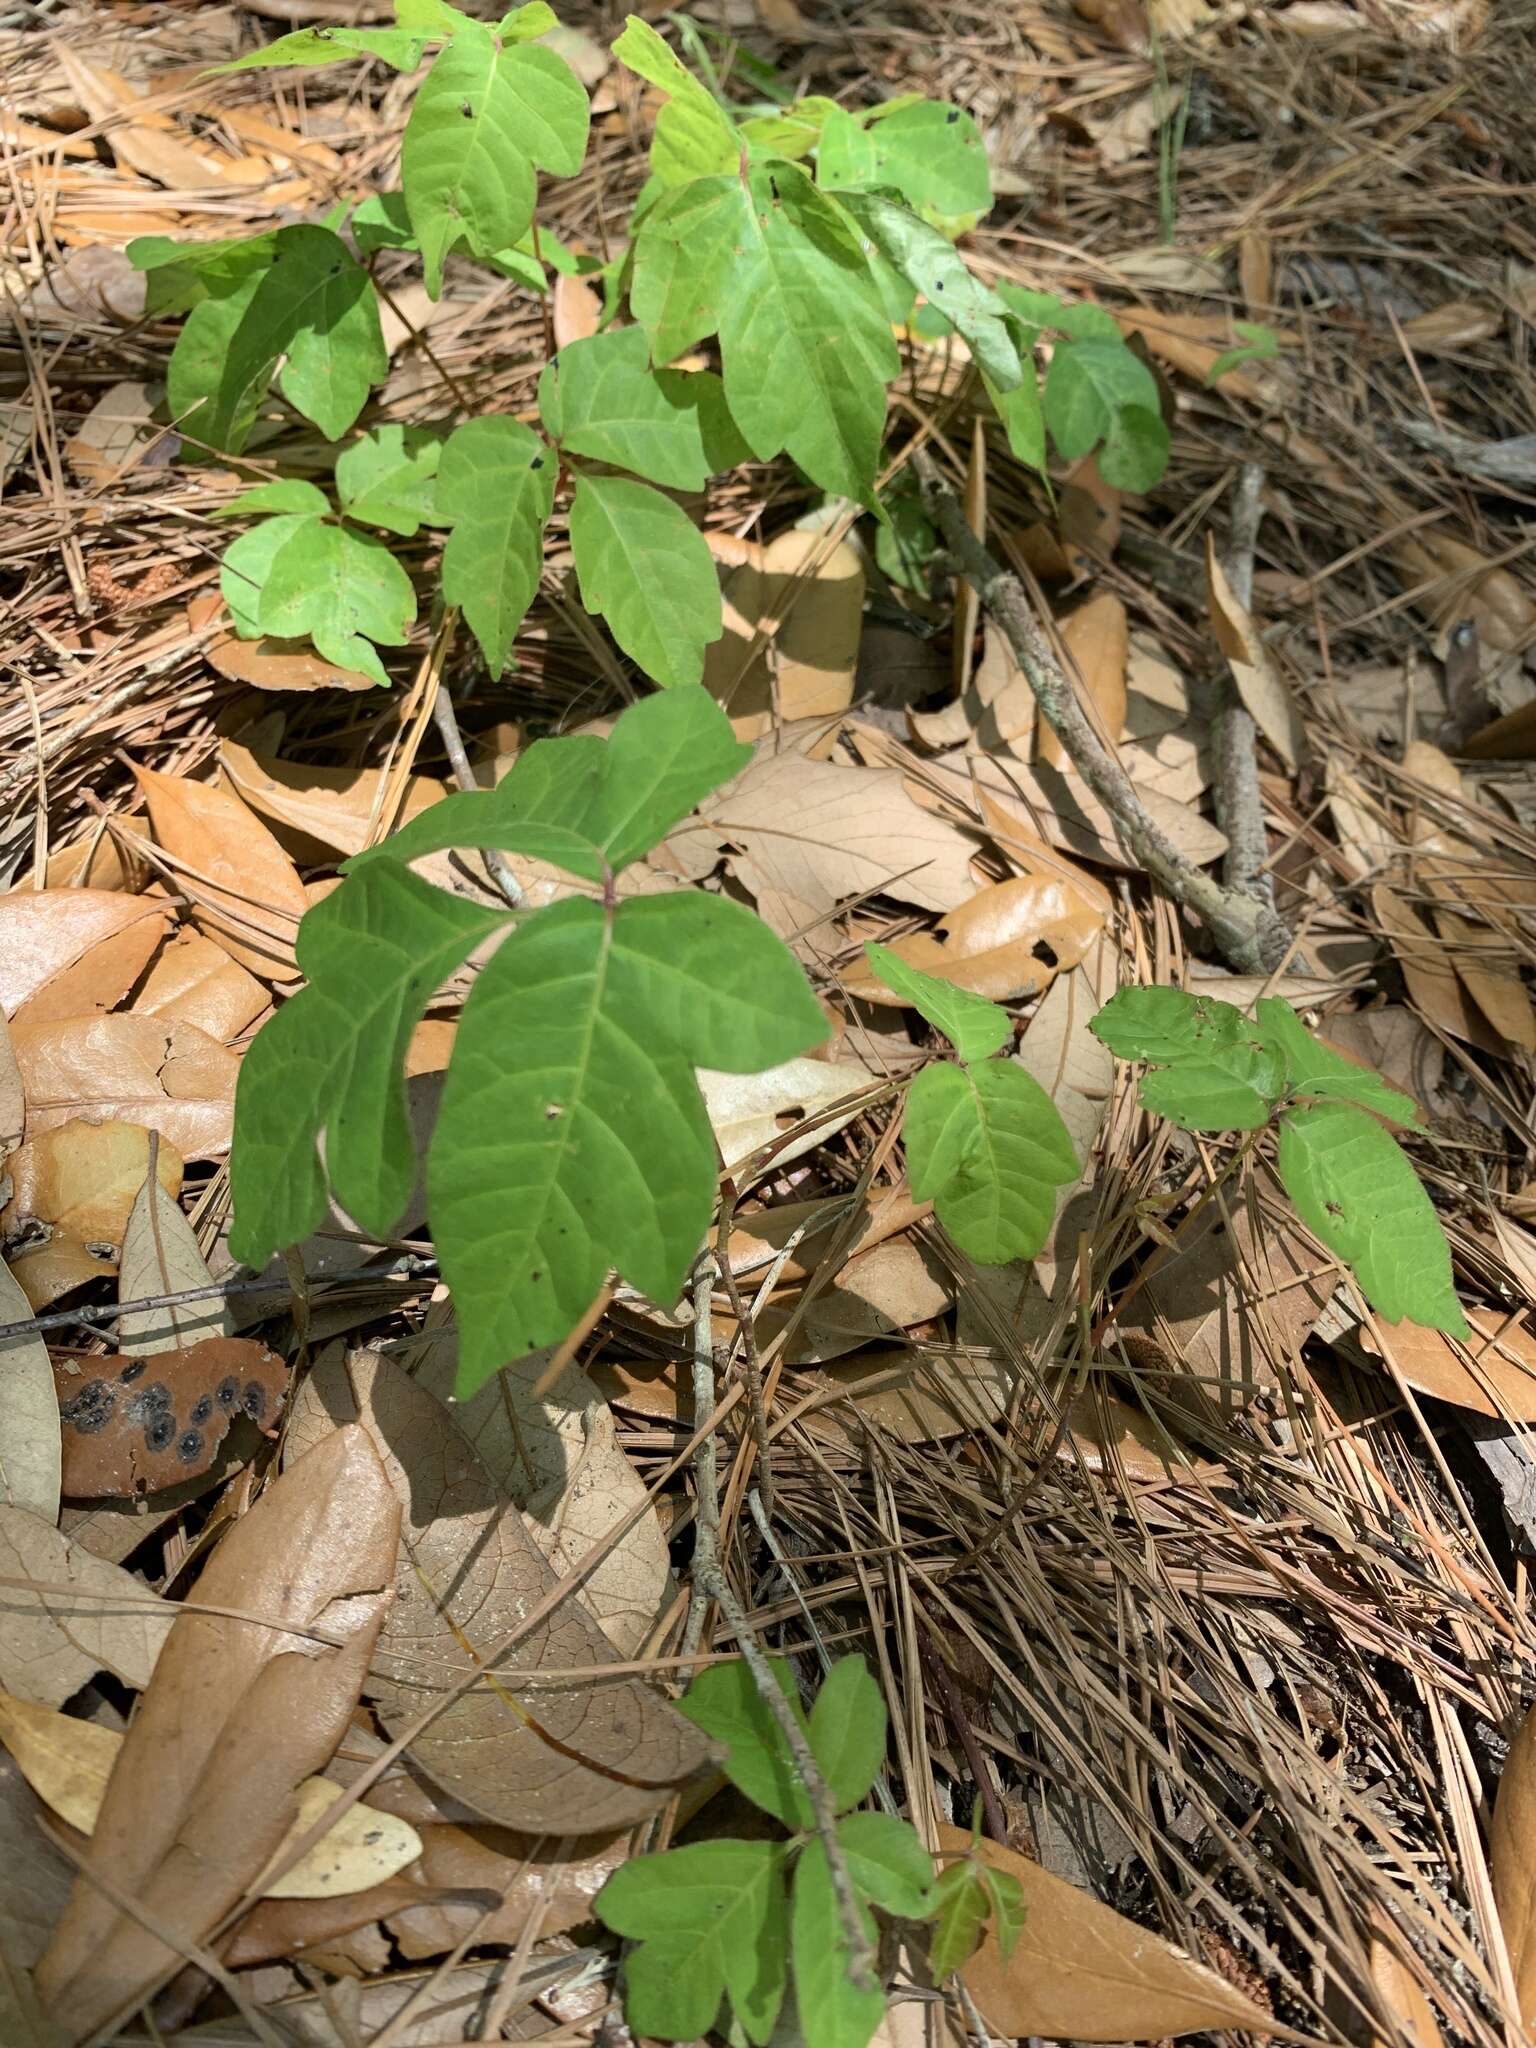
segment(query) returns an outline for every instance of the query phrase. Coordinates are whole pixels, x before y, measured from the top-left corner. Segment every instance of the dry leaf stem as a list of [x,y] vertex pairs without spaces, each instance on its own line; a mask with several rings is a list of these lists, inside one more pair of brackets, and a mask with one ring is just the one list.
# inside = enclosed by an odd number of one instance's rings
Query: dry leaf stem
[[1019,579],[999,565],[969,528],[962,509],[931,458],[920,452],[914,458],[928,505],[961,571],[1003,631],[1044,715],[1087,785],[1111,815],[1120,839],[1145,872],[1177,902],[1203,919],[1228,964],[1237,972],[1268,974],[1284,956],[1289,946],[1289,932],[1271,908],[1219,883],[1187,861],[1147,813],[1123,767],[1092,728],[1039,623]]
[[[1222,872],[1228,889],[1254,899],[1273,913],[1273,880],[1267,871],[1268,848],[1257,762],[1257,725],[1230,678],[1223,683],[1216,723],[1216,764],[1215,798],[1218,821],[1229,842]],[[1265,478],[1262,466],[1248,462],[1241,469],[1232,507],[1226,574],[1236,596],[1245,609],[1251,604],[1256,538],[1263,514],[1261,495]]]
[[[713,1600],[727,1621],[759,1692],[781,1731],[812,1810],[815,1833],[825,1852],[848,1953],[848,1978],[862,1990],[877,1986],[873,1951],[865,1935],[858,1901],[837,1832],[835,1804],[803,1729],[779,1685],[724,1571],[719,1554],[718,1464],[713,1430],[700,1441],[695,1455],[696,1535],[692,1572],[693,1593],[687,1633],[694,1648],[705,1604]],[[693,1384],[695,1417],[711,1414],[716,1404],[711,1297],[718,1270],[714,1255],[706,1250],[695,1269]]]
[[[473,793],[480,788],[466,752],[448,688],[439,674],[433,696],[432,715],[459,791]],[[496,848],[482,848],[481,855],[488,874],[511,908],[522,908],[523,892],[504,854]]]

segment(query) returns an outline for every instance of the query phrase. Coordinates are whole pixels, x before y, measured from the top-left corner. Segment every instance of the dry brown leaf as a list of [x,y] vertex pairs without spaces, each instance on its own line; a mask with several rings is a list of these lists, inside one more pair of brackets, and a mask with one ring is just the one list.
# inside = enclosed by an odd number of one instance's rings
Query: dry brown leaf
[[1525,1422],[1536,1421],[1536,1337],[1519,1321],[1485,1309],[1466,1311],[1475,1335],[1465,1346],[1439,1332],[1406,1322],[1362,1324],[1357,1334],[1365,1353],[1377,1358],[1384,1354],[1409,1386],[1431,1396],[1486,1415]]
[[[1111,592],[1095,594],[1059,625],[1060,637],[1088,700],[1087,715],[1111,749],[1121,738],[1126,716],[1129,631],[1124,604]],[[1035,756],[1036,762],[1059,767],[1063,758],[1061,743],[1052,729],[1042,721],[1036,731]]]
[[[956,579],[952,650],[952,681],[957,694],[963,692],[971,674],[973,641],[980,610],[980,599],[970,582],[963,577]],[[973,421],[963,505],[967,525],[979,541],[985,543],[987,535],[987,443],[983,419],[978,416]]]
[[[247,641],[230,632],[212,638],[203,649],[204,658],[220,676],[274,692],[306,692],[323,689],[338,689],[356,692],[376,688],[374,678],[361,671],[348,671],[326,661],[303,643],[264,636]],[[194,599],[187,607],[187,626],[198,634],[223,612],[222,600],[215,595]]]
[[106,1671],[136,1691],[148,1684],[176,1611],[121,1567],[91,1555],[42,1518],[15,1507],[0,1508],[0,1614],[0,1686],[19,1698],[52,1708],[60,1705],[99,1672]]
[[[739,737],[757,740],[779,723],[834,714],[850,705],[859,655],[865,588],[863,560],[846,540],[828,549],[824,533],[790,528],[761,548],[750,547],[743,560],[730,568],[723,582],[724,635],[706,650],[704,684],[727,708]],[[760,632],[764,643],[751,651]]]
[[[1320,1035],[1329,1046],[1375,1071],[1430,1111],[1435,1110],[1445,1065],[1445,1051],[1441,1042],[1406,1005],[1391,1004],[1328,1017]],[[1532,1290],[1536,1293],[1536,1272]]]
[[[0,1339],[0,1502],[36,1514],[49,1523],[57,1522],[61,1487],[60,1425],[51,1364],[44,1336],[35,1330]],[[34,1313],[25,1293],[4,1262],[0,1260],[0,1322],[23,1321]]]
[[28,1099],[28,1128],[34,1139],[85,1114],[90,1120],[139,1122],[156,1129],[185,1157],[217,1157],[229,1150],[239,1059],[228,1049],[192,1025],[124,1012],[14,1029],[12,1041]]
[[[1147,306],[1114,310],[1116,319],[1126,334],[1140,333],[1152,355],[1202,388],[1218,357],[1241,340],[1227,315],[1171,314]],[[1270,367],[1251,362],[1229,369],[1220,380],[1223,396],[1238,397],[1265,407],[1279,403],[1285,393],[1285,380]]]
[[[1023,1929],[1006,1962],[991,1932],[961,1973],[985,2020],[1004,2037],[1037,2036],[1093,2042],[1145,2041],[1207,2030],[1238,2029],[1269,2037],[1287,2032],[1206,1966],[1008,1847],[983,1839],[978,1852],[990,1866],[1015,1878],[1023,1891]],[[941,1824],[937,1845],[941,1859],[963,1855],[971,1848],[969,1831]]]
[[[119,1300],[128,1301],[210,1287],[211,1274],[193,1229],[179,1203],[170,1198],[156,1180],[147,1177],[129,1214],[119,1255]],[[229,1301],[219,1295],[202,1302],[125,1312],[117,1319],[116,1330],[117,1351],[125,1357],[149,1356],[172,1348],[186,1348],[207,1338],[232,1336],[234,1325]]]
[[577,1814],[587,1830],[622,1827],[647,1815],[708,1760],[708,1744],[661,1697],[632,1678],[596,1687],[586,1680],[514,1691],[517,1674],[542,1668],[591,1670],[615,1660],[606,1638],[575,1599],[568,1598],[502,1657],[499,1644],[558,1582],[512,1507],[438,1402],[379,1353],[356,1353],[348,1360],[322,1358],[294,1399],[287,1442],[296,1451],[357,1417],[378,1450],[405,1514],[396,1606],[384,1627],[369,1683],[384,1728],[395,1733],[441,1696],[444,1673],[461,1669],[467,1658],[491,1659],[492,1680],[454,1700],[412,1745],[412,1759],[429,1777],[492,1821],[533,1831],[562,1832]]
[[[339,1429],[285,1472],[221,1538],[163,1648],[153,1680],[141,1698],[104,1796],[81,1878],[37,1972],[46,2010],[81,2038],[130,2011],[181,1965],[181,1954],[118,1909],[88,1873],[99,1868],[114,1894],[132,1898],[150,1924],[178,1943],[200,1942],[270,1864],[294,1816],[296,1788],[327,1763],[354,1707],[391,1596],[399,1528],[399,1506],[366,1431]],[[269,1627],[229,1618],[234,1614],[259,1614]]]
[[[72,1829],[85,1836],[93,1835],[106,1789],[125,1739],[121,1732],[0,1693],[0,1738],[36,1792]],[[411,1824],[362,1801],[353,1802],[333,1826],[261,1895],[290,1900],[338,1897],[365,1890],[395,1875],[419,1857],[422,1840]],[[276,1866],[342,1794],[344,1787],[323,1777],[311,1777],[298,1787],[297,1813],[271,1861]]]
[[1444,944],[1405,899],[1385,884],[1376,884],[1371,891],[1371,901],[1378,928],[1386,934],[1403,976],[1410,1002],[1427,1023],[1448,1034],[1496,1052],[1503,1049],[1468,998],[1467,991],[1450,964]]
[[1246,310],[1251,320],[1262,320],[1273,308],[1274,263],[1272,242],[1268,234],[1261,230],[1251,229],[1240,236],[1238,243],[1239,280]]
[[43,1834],[38,1824],[41,1809],[14,1760],[0,1747],[0,1926],[5,1927],[13,1959],[29,1971],[42,1953],[52,1929],[67,1900],[72,1879],[72,1867],[58,1849]]
[[110,484],[137,466],[167,431],[153,423],[151,416],[164,388],[126,379],[107,387],[63,449],[72,469],[88,482]]
[[[942,756],[926,765],[965,801],[977,801],[972,792],[986,792],[1003,818],[1012,819],[1033,834],[1043,833],[1051,845],[1098,864],[1121,869],[1134,869],[1137,863],[1122,849],[1109,814],[1075,770],[1031,765],[1015,760],[1000,764],[976,755]],[[1208,865],[1226,852],[1226,836],[1191,807],[1147,788],[1140,793],[1144,809],[1182,854],[1196,865]],[[989,813],[989,829],[998,830]]]
[[602,316],[602,300],[592,286],[576,275],[563,273],[556,277],[551,294],[552,320],[555,346],[558,351],[576,340],[596,335]]
[[288,982],[295,975],[294,944],[298,923],[308,904],[296,869],[268,830],[234,794],[210,785],[135,767],[157,842],[180,863],[175,879],[191,901],[193,920],[251,972],[269,981]]
[[1508,654],[1526,647],[1536,629],[1536,604],[1509,570],[1492,565],[1473,547],[1436,528],[1420,528],[1393,541],[1389,553],[1410,594],[1413,607],[1437,629],[1446,629],[1465,618],[1475,622],[1481,647]]
[[[892,1238],[847,1261],[833,1283],[821,1289],[797,1324],[797,1332],[786,1353],[786,1362],[798,1365],[820,1364],[850,1352],[872,1341],[883,1341],[944,1314],[953,1302],[953,1290],[944,1264],[907,1237]],[[775,1335],[788,1322],[793,1304],[772,1304],[757,1322],[759,1343]]]
[[1494,1890],[1518,2000],[1519,2019],[1528,2028],[1536,2023],[1536,1854],[1536,1712],[1527,1711],[1515,1735],[1499,1782],[1490,1827],[1490,1859]]
[[237,1039],[269,1006],[267,989],[227,954],[214,940],[189,928],[177,932],[161,951],[134,997],[131,1013],[190,1025],[225,1046]]
[[697,1077],[726,1171],[740,1178],[743,1167],[766,1145],[776,1146],[765,1170],[774,1172],[815,1147],[859,1113],[872,1083],[865,1068],[802,1057],[753,1074],[739,1075],[700,1069]]
[[836,1360],[805,1376],[827,1401],[806,1413],[806,1425],[814,1435],[857,1449],[867,1441],[861,1418],[905,1443],[918,1444],[964,1436],[995,1423],[1006,1413],[1017,1379],[1013,1369],[1002,1357],[971,1358],[906,1345],[864,1350],[852,1357]]
[[[109,1007],[127,993],[153,951],[172,912],[165,903],[108,890],[85,888],[49,888],[42,891],[14,890],[0,897],[0,1007],[13,1019],[24,1005],[42,1001],[62,981],[68,1008],[51,1008],[50,1015],[76,1015],[92,1007]],[[72,991],[77,985],[74,970],[95,952],[128,934],[132,927],[143,928],[128,953],[118,956],[119,985],[106,1003],[78,1002]],[[100,961],[83,978],[100,995],[106,986]],[[139,953],[136,967],[131,965],[134,950]]]
[[[11,1270],[35,1312],[74,1287],[117,1272],[117,1252],[132,1203],[148,1172],[150,1132],[140,1125],[112,1122],[98,1124],[78,1120],[43,1133],[19,1148],[8,1163],[14,1193],[0,1217],[0,1232],[15,1247],[10,1254]],[[160,1143],[158,1177],[172,1195],[180,1192],[183,1160],[173,1144]]]
[[[1397,2025],[1394,2035],[1374,2034],[1369,2048],[1439,2048],[1443,2048],[1443,2038],[1417,1974],[1403,1962],[1384,1912],[1378,1907],[1375,1911],[1378,1922],[1370,1935],[1369,1966],[1371,1979],[1380,2000]],[[1498,1884],[1497,1821],[1495,1808],[1494,1836],[1495,1851],[1494,1878]]]
[[12,1046],[9,1024],[0,1010],[0,1163],[22,1142],[25,1130],[25,1089]]
[[[370,832],[375,823],[374,808],[386,779],[384,771],[374,768],[337,768],[287,761],[271,753],[251,749],[227,739],[220,744],[220,766],[241,798],[263,817],[299,836],[301,844],[291,848],[301,859],[324,859],[334,854],[355,855],[370,843]],[[404,825],[447,794],[446,786],[434,777],[410,775],[396,823]]]
[[1259,634],[1247,607],[1240,603],[1217,556],[1213,536],[1207,535],[1206,557],[1208,608],[1215,637],[1227,660],[1240,698],[1264,736],[1293,773],[1308,755],[1306,735],[1295,699],[1280,675],[1267,645]]
[[1184,97],[1183,87],[1169,89],[1154,84],[1122,101],[1107,115],[1089,114],[1082,117],[1084,127],[1091,136],[1106,167],[1119,167],[1148,152],[1155,135],[1175,114]]
[[[205,144],[182,139],[168,115],[146,107],[127,120],[117,118],[126,110],[135,110],[145,94],[118,74],[87,62],[71,47],[61,43],[54,56],[92,121],[103,124],[104,137],[117,161],[177,192],[253,182],[252,169]],[[261,169],[254,170],[257,180],[267,175]]]
[[1331,753],[1324,762],[1324,785],[1340,851],[1349,874],[1357,881],[1389,869],[1401,850],[1398,841],[1363,783],[1345,769]]
[[1080,964],[1058,975],[1031,1018],[1014,1056],[1051,1098],[1063,1120],[1084,1171],[1079,1179],[1058,1189],[1055,1222],[1035,1266],[1047,1293],[1053,1291],[1057,1258],[1074,1256],[1079,1192],[1093,1183],[1092,1157],[1113,1093],[1114,1058],[1088,1027],[1099,1009],[1114,993],[1118,983],[1118,953],[1112,944],[1102,939],[1091,947]]
[[1449,353],[1497,336],[1503,328],[1504,314],[1499,305],[1468,300],[1458,300],[1444,303],[1401,322],[1402,337],[1415,353]]
[[[941,937],[923,932],[889,942],[889,950],[921,971],[996,1002],[1008,1002],[1041,993],[1059,972],[1077,965],[1102,932],[1105,918],[1068,879],[1053,874],[1028,874],[987,886],[940,921]],[[845,976],[844,985],[856,998],[901,1007],[906,999],[892,991],[862,962]]]
[[[535,1393],[552,1355],[542,1351],[512,1364],[451,1411],[453,1420],[505,1494],[521,1512],[529,1534],[557,1575],[563,1576],[645,1497],[645,1484],[618,1441],[611,1412],[585,1373],[572,1364],[551,1384]],[[673,1589],[666,1536],[652,1505],[584,1580],[578,1595],[621,1657],[635,1658],[671,1601]],[[442,1403],[451,1399],[458,1367],[457,1337],[445,1299],[433,1303],[423,1328],[422,1350],[399,1361]]]
[[288,1390],[288,1372],[281,1358],[255,1339],[207,1336],[194,1344],[145,1355],[62,1359],[53,1367],[63,1433],[63,1491],[73,1499],[125,1498],[175,1487],[210,1470],[231,1424],[242,1415],[262,1429],[274,1424]]

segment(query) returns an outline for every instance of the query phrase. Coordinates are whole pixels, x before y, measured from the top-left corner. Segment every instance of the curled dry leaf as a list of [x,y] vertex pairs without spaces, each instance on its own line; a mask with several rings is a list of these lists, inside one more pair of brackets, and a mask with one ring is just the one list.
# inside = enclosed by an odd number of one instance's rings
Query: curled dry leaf
[[179,1022],[191,1025],[224,1046],[238,1038],[268,1007],[268,990],[227,954],[214,940],[188,928],[177,933],[165,946],[135,995],[132,1007],[134,1015],[157,1017],[166,1023]]
[[[353,1710],[391,1596],[399,1529],[399,1506],[366,1432],[345,1427],[293,1464],[223,1536],[172,1629],[107,1786],[82,1874],[36,1975],[46,2010],[81,2038],[130,2011],[181,1965],[182,1955],[148,1926],[182,1946],[201,1942],[269,1866],[294,1817],[296,1788],[329,1760]],[[133,1898],[148,1925],[129,1919],[89,1877],[99,1867],[112,1893]]]
[[1522,1422],[1536,1422],[1536,1338],[1519,1319],[1471,1307],[1466,1311],[1475,1335],[1463,1344],[1437,1331],[1406,1322],[1388,1323],[1377,1318],[1362,1324],[1357,1335],[1364,1350],[1373,1357],[1385,1357],[1409,1386],[1430,1396],[1485,1415]]
[[[41,1333],[32,1331],[0,1339],[0,1503],[32,1512],[50,1523],[56,1522],[60,1503],[61,1474],[60,1423],[48,1350]],[[22,1321],[34,1314],[26,1294],[0,1260],[0,1322]]]
[[1536,604],[1509,570],[1492,564],[1472,546],[1437,528],[1420,527],[1412,533],[1400,535],[1388,551],[1415,609],[1436,628],[1447,629],[1465,618],[1474,621],[1481,647],[1503,654],[1523,650],[1536,630]]
[[1512,1742],[1497,1791],[1490,1829],[1490,1857],[1494,1890],[1518,2000],[1520,2020],[1528,2028],[1536,2021],[1536,1854],[1536,1713],[1527,1712]]
[[240,799],[225,789],[135,767],[157,843],[177,862],[176,881],[191,901],[193,920],[249,971],[267,981],[288,982],[295,975],[294,944],[298,923],[307,906],[299,874],[270,832]]
[[[942,936],[923,933],[892,941],[889,949],[909,965],[1000,1004],[1041,993],[1061,970],[1076,966],[1103,932],[1104,914],[1064,875],[1041,873],[1014,877],[983,889],[940,920]],[[849,993],[865,1001],[901,1006],[903,1000],[862,963],[844,979]]]
[[565,348],[570,342],[595,335],[602,319],[602,300],[593,287],[575,274],[561,273],[555,279],[551,294],[551,310],[556,351]]
[[[179,1203],[172,1200],[156,1181],[146,1178],[129,1214],[119,1257],[119,1301],[129,1301],[190,1291],[212,1285],[211,1274],[192,1227]],[[228,1300],[216,1295],[207,1300],[162,1308],[127,1311],[119,1317],[116,1327],[118,1350],[125,1357],[146,1356],[233,1334],[233,1314]]]
[[[77,1015],[94,1007],[110,1007],[127,993],[152,954],[172,911],[165,903],[112,890],[88,888],[48,888],[41,891],[13,890],[0,896],[0,1006],[12,1019],[26,1006],[37,1004],[37,1018]],[[105,1002],[98,1000],[115,981],[115,990]],[[87,970],[81,964],[93,954],[100,955]],[[94,990],[98,1001],[86,1000],[86,989]]]
[[0,1508],[0,1622],[0,1685],[20,1699],[55,1708],[103,1670],[137,1691],[148,1683],[176,1612],[122,1567],[91,1555],[41,1518],[14,1507]]
[[[288,833],[299,858],[356,855],[370,843],[376,827],[375,808],[387,779],[382,769],[331,767],[295,762],[227,740],[220,747],[220,763],[228,779],[245,803]],[[415,774],[408,777],[395,823],[402,826],[447,794],[446,786],[436,778]]]
[[[1023,1926],[1018,1942],[1005,1962],[992,1933],[960,1972],[985,2021],[1005,2037],[1038,2036],[1092,2042],[1144,2041],[1208,2030],[1234,2029],[1282,2037],[1288,2032],[1211,1970],[1182,1951],[1000,1843],[984,1840],[977,1851],[990,1866],[1015,1878],[1023,1891]],[[939,1857],[964,1855],[970,1848],[969,1832],[942,1824],[938,1831]]]
[[722,595],[724,634],[706,649],[703,683],[725,707],[740,738],[757,740],[782,722],[834,714],[851,704],[861,641],[865,580],[861,556],[846,540],[828,548],[824,533],[789,529],[761,548],[750,548],[724,576]]
[[236,1055],[193,1025],[120,1012],[13,1029],[13,1046],[28,1100],[28,1129],[36,1137],[87,1114],[92,1120],[136,1122],[155,1129],[185,1157],[211,1158],[227,1152],[232,1134],[234,1097],[239,1065]]
[[243,1415],[264,1430],[275,1422],[288,1390],[288,1371],[281,1358],[255,1339],[207,1336],[186,1348],[174,1348],[151,1355],[117,1356],[56,1363],[54,1371],[63,1436],[63,1491],[73,1499],[124,1498],[172,1487],[208,1471],[234,1419]]
[[[13,1196],[0,1217],[0,1231],[15,1248],[10,1255],[12,1273],[35,1311],[75,1286],[116,1273],[119,1248],[133,1203],[149,1173],[150,1133],[142,1124],[72,1120],[25,1142],[8,1161]],[[160,1141],[156,1169],[160,1184],[172,1198],[180,1194],[184,1162],[174,1145]]]
[[[1129,629],[1125,606],[1115,594],[1105,591],[1092,596],[1059,625],[1060,638],[1088,701],[1087,715],[1107,745],[1115,748],[1123,734],[1127,705],[1127,669],[1129,654]],[[1035,758],[1038,763],[1060,767],[1064,759],[1061,743],[1052,729],[1042,721],[1035,734]]]
[[[125,1740],[121,1732],[0,1693],[0,1738],[39,1797],[70,1826],[85,1836],[93,1835],[105,1793]],[[361,1892],[387,1880],[416,1860],[421,1851],[421,1837],[407,1821],[355,1800],[313,1846],[260,1892],[266,1898],[289,1900],[331,1898]],[[274,1869],[344,1793],[342,1785],[316,1775],[298,1785],[296,1814],[270,1861]]]
[[871,1077],[863,1067],[801,1057],[751,1075],[735,1075],[699,1068],[697,1077],[726,1171],[736,1174],[767,1145],[776,1148],[761,1170],[774,1172],[819,1144],[858,1114],[871,1088]]
[[1293,773],[1308,754],[1306,735],[1294,697],[1280,675],[1271,652],[1257,630],[1247,607],[1240,602],[1217,555],[1213,537],[1208,534],[1206,557],[1208,609],[1215,637],[1227,659],[1239,697],[1266,739]]
[[[364,691],[376,688],[375,678],[361,671],[349,671],[326,661],[302,642],[283,640],[264,635],[254,640],[244,640],[232,633],[221,633],[210,639],[202,651],[210,666],[221,676],[272,692],[306,692],[324,690]],[[217,594],[194,599],[187,607],[187,626],[195,634],[212,625],[225,608]]]
[[550,1685],[525,1682],[541,1668],[592,1671],[616,1660],[607,1640],[579,1602],[569,1596],[504,1654],[499,1646],[559,1582],[512,1506],[440,1404],[384,1356],[367,1352],[320,1360],[295,1397],[289,1425],[289,1449],[320,1442],[354,1417],[373,1441],[405,1513],[396,1606],[385,1624],[369,1688],[385,1729],[396,1733],[441,1697],[445,1675],[471,1659],[488,1663],[484,1685],[457,1696],[412,1744],[412,1759],[432,1780],[491,1820],[530,1831],[561,1832],[577,1814],[586,1829],[618,1828],[643,1817],[708,1760],[708,1744],[661,1697],[633,1678],[597,1686],[588,1678]]

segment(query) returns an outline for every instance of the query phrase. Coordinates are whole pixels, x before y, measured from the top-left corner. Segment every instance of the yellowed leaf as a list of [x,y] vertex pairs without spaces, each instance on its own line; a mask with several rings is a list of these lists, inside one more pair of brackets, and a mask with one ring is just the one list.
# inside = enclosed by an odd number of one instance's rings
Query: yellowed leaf
[[193,920],[249,971],[269,981],[288,982],[295,976],[294,941],[307,902],[296,868],[267,829],[236,795],[211,785],[135,767],[157,842],[178,861],[177,882],[191,900]]
[[[11,1273],[35,1312],[78,1285],[116,1273],[119,1248],[134,1199],[148,1174],[150,1132],[140,1124],[76,1120],[27,1140],[8,1161],[13,1197],[0,1215],[0,1230],[12,1241],[33,1238],[42,1226],[42,1242],[24,1244],[10,1256]],[[161,1140],[158,1151],[158,1177],[173,1198],[181,1189],[183,1161],[174,1145]]]
[[736,1174],[764,1146],[776,1144],[768,1170],[775,1171],[817,1145],[856,1116],[872,1085],[868,1072],[859,1067],[801,1057],[754,1074],[738,1075],[699,1069],[697,1077],[726,1170]]
[[[941,920],[942,937],[924,932],[890,942],[890,950],[913,967],[996,1002],[1008,1002],[1042,992],[1060,970],[1076,965],[1103,930],[1105,915],[1065,878],[1049,874],[1028,874],[987,886]],[[849,992],[860,999],[890,1005],[904,1002],[862,961],[843,978]]]

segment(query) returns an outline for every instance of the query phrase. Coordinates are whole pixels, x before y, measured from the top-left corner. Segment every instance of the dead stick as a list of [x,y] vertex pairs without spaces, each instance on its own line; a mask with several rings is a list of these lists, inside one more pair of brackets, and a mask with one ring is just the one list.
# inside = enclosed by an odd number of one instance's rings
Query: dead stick
[[1179,904],[1203,920],[1229,966],[1241,973],[1268,974],[1288,950],[1289,933],[1271,908],[1223,885],[1188,862],[1148,814],[1125,770],[1091,726],[1032,609],[1021,583],[994,560],[972,531],[933,459],[920,450],[914,458],[927,503],[964,577],[1002,629],[1041,710],[1079,774],[1110,815],[1120,839],[1139,866]]

